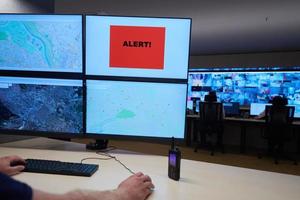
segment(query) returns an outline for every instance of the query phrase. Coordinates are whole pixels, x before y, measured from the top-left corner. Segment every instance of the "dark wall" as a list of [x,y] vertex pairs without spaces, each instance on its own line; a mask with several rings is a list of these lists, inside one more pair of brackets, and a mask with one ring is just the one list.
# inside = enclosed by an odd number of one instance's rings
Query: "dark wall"
[[55,1],[53,0],[44,0],[40,1],[36,0],[25,0],[29,6],[30,5],[31,5],[39,10],[41,11],[39,12],[48,13],[54,13],[55,7]]
[[55,12],[62,13],[92,13],[116,15],[160,16],[185,17],[191,17],[193,21],[192,30],[190,61],[190,68],[223,66],[228,67],[239,66],[243,67],[272,66],[287,66],[300,64],[300,17],[299,13],[300,7],[300,1],[290,0],[253,0],[249,1],[231,0],[216,0],[212,1],[202,0],[150,0],[113,0],[109,1],[103,0],[55,0]]
[[280,52],[258,53],[236,54],[230,54],[222,55],[218,54],[214,55],[190,56],[190,68],[197,68],[201,67],[205,68],[216,67],[260,67],[266,66],[270,67],[275,66],[279,66],[283,67],[288,66],[300,66],[300,51],[293,51],[289,52]]
[[215,0],[211,1],[203,0],[163,0],[165,1],[157,0],[113,0],[109,1],[105,0],[56,0],[55,12],[70,13],[76,12],[81,13],[95,13],[117,15],[159,16],[185,17],[189,17],[193,18],[192,34],[191,55],[216,54],[247,53],[283,51],[295,51],[300,50],[300,17],[299,13],[300,7],[300,1],[292,0],[253,0],[249,1],[233,0]]

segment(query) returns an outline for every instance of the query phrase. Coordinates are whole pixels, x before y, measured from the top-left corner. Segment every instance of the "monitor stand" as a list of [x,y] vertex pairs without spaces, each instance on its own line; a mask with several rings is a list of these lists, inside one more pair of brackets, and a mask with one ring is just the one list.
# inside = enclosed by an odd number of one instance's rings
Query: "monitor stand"
[[86,144],[86,149],[93,150],[102,150],[107,148],[108,143],[108,139],[96,139],[96,141],[94,142],[92,142],[88,144]]

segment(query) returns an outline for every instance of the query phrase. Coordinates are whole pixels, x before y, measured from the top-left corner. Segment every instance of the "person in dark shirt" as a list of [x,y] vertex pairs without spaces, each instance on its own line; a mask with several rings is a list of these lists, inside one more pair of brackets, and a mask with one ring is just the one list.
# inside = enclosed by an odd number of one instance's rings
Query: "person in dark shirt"
[[32,188],[26,184],[18,181],[10,177],[21,172],[24,168],[25,160],[17,156],[8,156],[4,157],[0,157],[0,199],[3,200],[71,200],[95,200],[99,199],[104,200],[143,200],[147,198],[152,192],[154,186],[150,177],[140,172],[133,175],[128,178],[119,184],[118,188],[114,190],[108,191],[94,191],[76,190],[63,194],[53,194],[46,192],[40,191]]
[[32,198],[32,189],[27,185],[23,183],[17,181],[2,173],[0,173],[0,199],[6,200],[31,200]]
[[[209,102],[214,103],[212,102],[217,102],[217,96],[215,91],[211,90],[206,96],[205,94],[204,100],[205,102]],[[225,118],[225,110],[223,104],[222,107],[222,117]]]
[[[268,102],[271,103],[273,107],[278,108],[284,107],[284,106],[288,105],[288,101],[287,98],[279,96],[276,96],[271,100]],[[265,117],[266,114],[264,109],[260,114],[255,117],[255,119],[261,119]]]
[[217,96],[215,91],[209,91],[209,92],[206,96],[205,94],[204,101],[207,102],[217,102]]
[[[0,199],[19,200],[31,200],[32,198],[32,188],[27,185],[23,183],[17,181],[9,177],[14,175],[20,172],[24,169],[24,165],[21,164],[26,162],[21,158],[17,156],[6,156],[8,157],[4,157],[0,158],[0,186],[1,184],[0,191]],[[15,166],[11,165],[15,162],[19,162],[20,164]]]

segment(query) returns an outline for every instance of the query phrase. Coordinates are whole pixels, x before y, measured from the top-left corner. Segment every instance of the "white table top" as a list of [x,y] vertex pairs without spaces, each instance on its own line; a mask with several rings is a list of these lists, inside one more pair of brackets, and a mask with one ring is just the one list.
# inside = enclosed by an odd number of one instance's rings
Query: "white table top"
[[[168,178],[167,173],[168,162],[167,157],[163,156],[144,155],[120,152],[121,153],[111,153],[114,155],[131,169],[136,172],[141,171],[146,174],[150,175],[156,187],[154,192],[148,199],[171,200],[171,199],[212,200],[228,199],[233,200],[266,200],[270,199],[275,200],[300,200],[300,176],[289,175],[235,167],[188,160],[183,159],[181,166],[181,177],[180,181],[174,181]],[[129,176],[130,174],[126,169],[114,160],[105,161],[95,160],[89,160],[85,163],[95,163],[99,164],[99,170],[91,177],[85,177],[54,175],[46,174],[24,173],[15,176],[14,178],[27,183],[35,188],[54,193],[61,193],[80,188],[80,189],[103,190],[116,188],[120,182]],[[31,140],[9,143],[0,145],[0,156],[11,155],[18,155],[27,158],[49,159],[76,162],[80,162],[81,159],[88,157],[101,157],[93,152],[84,152],[83,145],[66,142],[44,139],[35,139]],[[39,142],[42,147],[42,140],[45,147],[53,147],[56,142],[58,147],[69,150],[57,150],[35,149],[35,144]],[[72,145],[75,147],[76,151],[70,151]],[[30,143],[34,148],[29,148]],[[83,150],[80,152],[80,145]]]

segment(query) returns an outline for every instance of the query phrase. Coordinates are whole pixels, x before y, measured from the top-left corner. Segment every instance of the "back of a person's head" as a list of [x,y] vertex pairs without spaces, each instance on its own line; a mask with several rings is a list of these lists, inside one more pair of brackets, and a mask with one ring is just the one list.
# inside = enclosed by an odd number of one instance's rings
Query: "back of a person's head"
[[283,107],[287,105],[288,103],[287,99],[283,97],[279,96],[275,96],[272,100],[272,105],[275,107]]
[[211,91],[208,93],[209,94],[205,96],[205,101],[208,102],[216,102],[217,100],[216,92],[215,91]]

